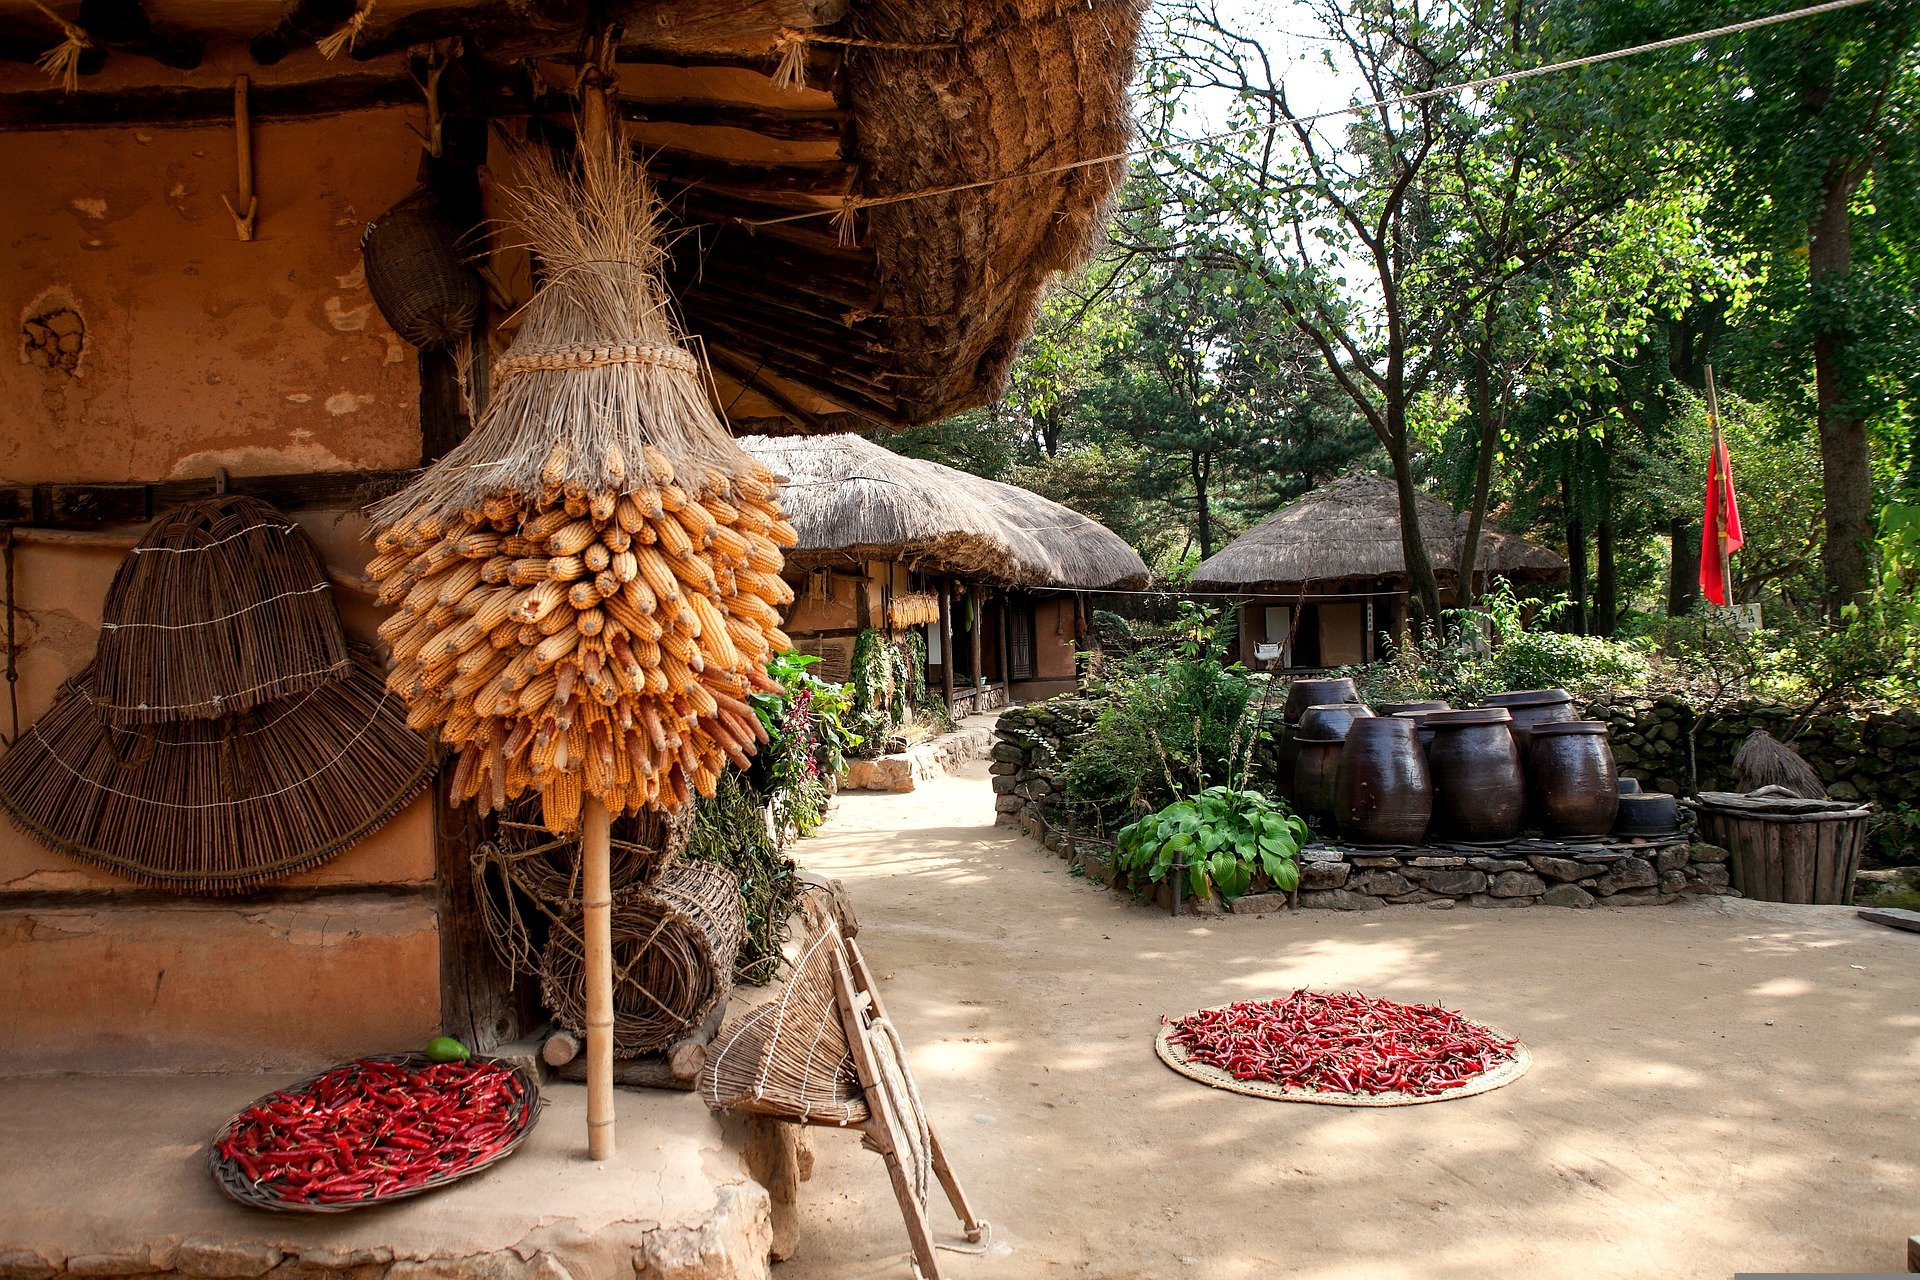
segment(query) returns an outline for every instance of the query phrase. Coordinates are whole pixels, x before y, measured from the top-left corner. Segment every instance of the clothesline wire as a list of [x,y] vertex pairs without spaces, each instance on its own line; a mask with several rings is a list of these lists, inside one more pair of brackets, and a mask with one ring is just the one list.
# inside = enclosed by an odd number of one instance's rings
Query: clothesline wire
[[995,177],[878,196],[848,196],[839,207],[811,210],[765,219],[734,219],[735,224],[753,229],[825,217],[846,219],[853,211],[981,189],[1009,182],[1048,176],[1176,150],[1389,107],[1412,104],[1467,91],[1486,88],[1737,34],[1866,4],[1873,0],[1827,0],[1818,4],[1627,47],[1449,84],[1398,96],[1298,116],[1289,114],[1277,120],[1192,138],[1154,144]]

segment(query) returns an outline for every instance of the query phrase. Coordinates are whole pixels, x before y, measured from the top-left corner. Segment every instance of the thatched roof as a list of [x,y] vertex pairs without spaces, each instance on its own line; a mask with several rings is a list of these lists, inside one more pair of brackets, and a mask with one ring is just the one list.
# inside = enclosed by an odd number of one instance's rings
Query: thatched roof
[[919,569],[1009,585],[1101,589],[1143,585],[1148,567],[1125,541],[1088,517],[1019,487],[977,477],[937,463],[903,457],[859,436],[840,434],[810,437],[745,436],[739,443],[751,454],[786,477],[780,502],[799,533],[799,544],[788,552],[788,560],[800,568],[867,558],[905,561]]
[[[599,0],[378,0],[348,51],[330,62],[315,52],[315,39],[355,10],[342,0],[100,0],[49,6],[70,21],[94,22],[74,93],[61,93],[30,61],[63,41],[61,31],[29,0],[0,0],[0,129],[198,126],[232,131],[232,77],[247,74],[256,123],[397,106],[419,115],[422,98],[404,59],[430,40],[461,37],[476,107],[495,120],[538,117],[564,129],[571,121],[573,68],[590,11],[620,25],[618,110],[684,230],[671,275],[690,333],[705,340],[728,415],[745,431],[829,431],[930,422],[993,398],[1050,279],[1086,258],[1124,165],[1105,164],[859,211],[848,246],[825,216],[773,226],[748,225],[800,211],[837,212],[846,200],[939,189],[1121,151],[1130,133],[1126,93],[1144,0]],[[803,84],[785,89],[774,82],[784,32],[849,40],[806,44]]]
[[[1306,584],[1405,579],[1397,492],[1392,479],[1358,473],[1346,475],[1265,518],[1197,567],[1191,582],[1197,587],[1236,589],[1297,589]],[[1567,574],[1567,563],[1555,552],[1519,537],[1501,533],[1488,525],[1483,530],[1476,572],[1501,575],[1518,582],[1559,580]],[[1437,498],[1423,494],[1418,499],[1420,526],[1437,575],[1454,578],[1466,518]]]

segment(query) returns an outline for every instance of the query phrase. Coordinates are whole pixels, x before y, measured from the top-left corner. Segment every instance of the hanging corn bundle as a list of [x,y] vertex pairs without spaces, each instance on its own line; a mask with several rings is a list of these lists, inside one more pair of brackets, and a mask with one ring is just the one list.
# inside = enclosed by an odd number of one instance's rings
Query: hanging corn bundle
[[938,622],[939,612],[938,598],[930,593],[915,592],[895,596],[889,606],[889,622],[896,628],[904,628]]
[[658,203],[640,167],[617,147],[582,145],[579,177],[563,174],[543,152],[521,152],[528,181],[513,192],[515,213],[546,273],[508,353],[493,366],[495,393],[473,434],[410,488],[374,508],[377,554],[367,570],[395,611],[380,630],[392,651],[391,687],[408,701],[413,726],[434,729],[459,754],[454,791],[489,811],[537,788],[545,827],[560,834],[579,827],[584,795],[618,813],[677,808],[696,792],[709,795],[728,761],[744,768],[764,732],[746,700],[751,691],[775,689],[763,670],[773,651],[791,647],[778,622],[793,593],[781,578],[782,548],[796,539],[776,504],[773,473],[738,449],[714,410],[701,363],[680,344],[662,286]]

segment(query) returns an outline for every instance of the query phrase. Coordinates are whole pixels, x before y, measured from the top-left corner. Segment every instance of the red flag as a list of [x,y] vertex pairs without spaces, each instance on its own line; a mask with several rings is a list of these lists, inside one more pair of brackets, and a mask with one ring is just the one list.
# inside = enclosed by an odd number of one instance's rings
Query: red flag
[[1699,579],[1703,595],[1714,604],[1724,606],[1730,601],[1728,557],[1743,546],[1743,534],[1727,449],[1716,422],[1704,506]]

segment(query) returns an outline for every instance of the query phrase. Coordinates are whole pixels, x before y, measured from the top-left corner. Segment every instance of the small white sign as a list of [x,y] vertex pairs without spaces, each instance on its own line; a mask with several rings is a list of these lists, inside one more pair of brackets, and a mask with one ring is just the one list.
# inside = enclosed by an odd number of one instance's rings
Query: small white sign
[[1273,643],[1260,643],[1255,646],[1255,658],[1262,661],[1277,660],[1281,655],[1281,645]]

